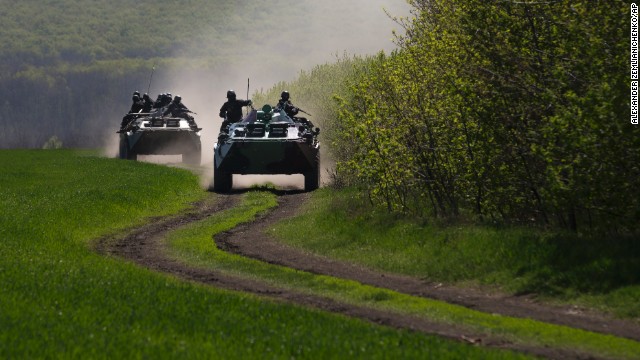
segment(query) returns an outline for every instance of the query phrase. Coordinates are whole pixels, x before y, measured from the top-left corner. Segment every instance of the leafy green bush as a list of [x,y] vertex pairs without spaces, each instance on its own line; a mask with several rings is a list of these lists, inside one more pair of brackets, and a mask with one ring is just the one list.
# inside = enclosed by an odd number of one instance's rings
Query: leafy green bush
[[457,217],[471,209],[477,219],[498,223],[543,224],[584,231],[633,231],[638,229],[640,188],[633,184],[640,174],[640,128],[629,124],[629,105],[627,63],[629,57],[628,4],[620,1],[596,2],[553,2],[411,1],[417,17],[405,21],[407,35],[398,39],[400,50],[390,55],[370,59],[367,68],[352,83],[352,95],[342,101],[338,125],[341,138],[338,143],[353,150],[338,158],[339,165],[350,181],[366,188],[372,199],[383,204],[390,210],[444,218]]

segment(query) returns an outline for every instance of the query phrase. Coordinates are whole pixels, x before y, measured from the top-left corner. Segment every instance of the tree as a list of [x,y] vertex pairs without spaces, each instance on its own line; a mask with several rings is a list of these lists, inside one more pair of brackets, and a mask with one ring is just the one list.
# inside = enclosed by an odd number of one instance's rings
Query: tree
[[555,1],[549,2],[412,0],[414,18],[401,20],[407,35],[398,38],[399,52],[370,61],[368,68],[353,84],[353,98],[343,102],[340,122],[356,130],[342,141],[356,143],[352,157],[341,162],[358,181],[366,185],[373,199],[385,203],[389,209],[422,213],[426,204],[434,216],[458,216],[461,208],[471,209],[480,217],[509,222],[553,224],[576,230],[580,228],[629,230],[637,227],[640,192],[632,183],[640,175],[639,130],[629,124],[629,82],[626,63],[629,56],[628,5],[620,1]]

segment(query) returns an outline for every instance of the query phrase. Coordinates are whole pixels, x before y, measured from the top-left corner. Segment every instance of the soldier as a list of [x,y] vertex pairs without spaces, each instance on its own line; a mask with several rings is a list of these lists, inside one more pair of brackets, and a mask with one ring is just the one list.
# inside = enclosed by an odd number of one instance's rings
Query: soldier
[[155,103],[154,108],[162,108],[167,106],[172,102],[172,98],[170,93],[161,93],[163,94],[159,94]]
[[144,105],[144,104],[140,98],[139,95],[134,94],[132,97],[132,104],[130,109],[129,114],[134,114],[138,113],[143,109]]
[[281,97],[277,105],[276,104],[276,108],[283,109],[288,116],[292,118],[299,113],[299,108],[295,107],[290,100],[290,96],[289,92],[285,90],[281,93]]
[[167,107],[163,114],[165,116],[169,114],[173,117],[178,117],[187,120],[191,128],[195,130],[202,130],[197,127],[195,120],[189,113],[193,113],[181,102],[181,96],[176,94],[171,103]]
[[138,114],[143,109],[144,105],[139,96],[134,93],[132,97],[132,104],[130,108],[130,110],[127,115],[124,116],[121,123],[121,129],[124,129],[130,122],[136,118],[136,114]]
[[149,113],[154,107],[154,102],[150,97],[148,93],[145,93],[143,96],[143,103],[144,105],[142,111],[144,113]]
[[166,95],[163,93],[159,94],[158,94],[153,106],[154,109],[160,108],[161,107],[163,98]]
[[220,132],[224,132],[227,126],[233,123],[240,121],[242,117],[242,107],[246,106],[250,106],[253,102],[250,100],[241,100],[236,98],[236,94],[232,89],[227,92],[227,100],[220,109],[219,116],[224,119],[224,120],[220,129]]
[[165,116],[169,114],[173,117],[181,117],[186,119],[191,118],[188,114],[190,111],[181,101],[181,95],[176,95],[171,103],[167,107],[163,114]]
[[281,93],[281,97],[276,107],[276,108],[283,109],[288,116],[293,119],[307,125],[310,130],[314,127],[313,123],[305,117],[297,117],[296,115],[300,112],[307,113],[299,108],[294,106],[290,100],[290,96],[289,92],[285,90]]
[[169,93],[164,93],[162,98],[161,101],[160,107],[165,107],[169,105],[172,101],[173,100],[171,94]]

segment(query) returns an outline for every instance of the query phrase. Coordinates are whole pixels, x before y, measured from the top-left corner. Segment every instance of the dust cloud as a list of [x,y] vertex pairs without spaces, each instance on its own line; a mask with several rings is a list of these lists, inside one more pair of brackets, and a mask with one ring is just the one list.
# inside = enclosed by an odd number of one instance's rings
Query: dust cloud
[[[202,131],[202,161],[205,169],[202,173],[202,183],[206,188],[212,179],[213,148],[222,120],[218,115],[219,109],[226,100],[226,91],[232,89],[236,91],[238,98],[243,99],[255,92],[269,89],[279,82],[293,81],[301,71],[312,69],[316,65],[333,62],[342,55],[366,55],[394,49],[393,31],[402,31],[401,27],[388,16],[403,17],[409,15],[410,6],[403,0],[304,0],[298,2],[305,14],[296,18],[279,18],[274,20],[274,26],[268,29],[254,29],[248,20],[244,29],[246,38],[232,51],[241,53],[245,56],[229,56],[234,59],[204,72],[178,71],[171,69],[171,76],[152,85],[152,93],[170,92],[175,95],[181,95],[186,106],[197,114],[195,118]],[[234,176],[234,187],[245,188],[254,184],[273,183],[280,187],[301,189],[304,183],[302,175],[278,176]],[[324,164],[321,171],[322,183],[327,183],[327,169]],[[110,142],[109,153],[117,152],[117,139]],[[294,103],[304,109],[306,105]],[[157,68],[156,73],[167,69]],[[274,104],[279,99],[273,99]]]

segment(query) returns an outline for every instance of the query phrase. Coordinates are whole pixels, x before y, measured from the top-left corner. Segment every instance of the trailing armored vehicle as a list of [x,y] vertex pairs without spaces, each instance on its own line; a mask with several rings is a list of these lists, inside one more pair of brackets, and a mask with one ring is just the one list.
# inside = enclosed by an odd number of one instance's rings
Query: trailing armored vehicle
[[200,165],[201,161],[201,139],[200,130],[192,117],[187,114],[181,117],[171,116],[163,116],[167,108],[153,109],[153,112],[145,113],[127,114],[130,118],[125,126],[117,132],[120,134],[119,151],[119,158],[124,159],[137,160],[137,155],[182,155],[182,162],[191,164]]
[[234,174],[274,175],[279,174],[304,174],[304,191],[311,191],[317,189],[320,183],[320,145],[318,140],[319,128],[313,129],[312,124],[304,118],[290,117],[282,109],[273,108],[269,105],[264,105],[260,110],[252,109],[247,116],[239,122],[231,124],[226,132],[221,132],[217,142],[214,146],[214,169],[213,190],[219,192],[228,192],[232,187]]

